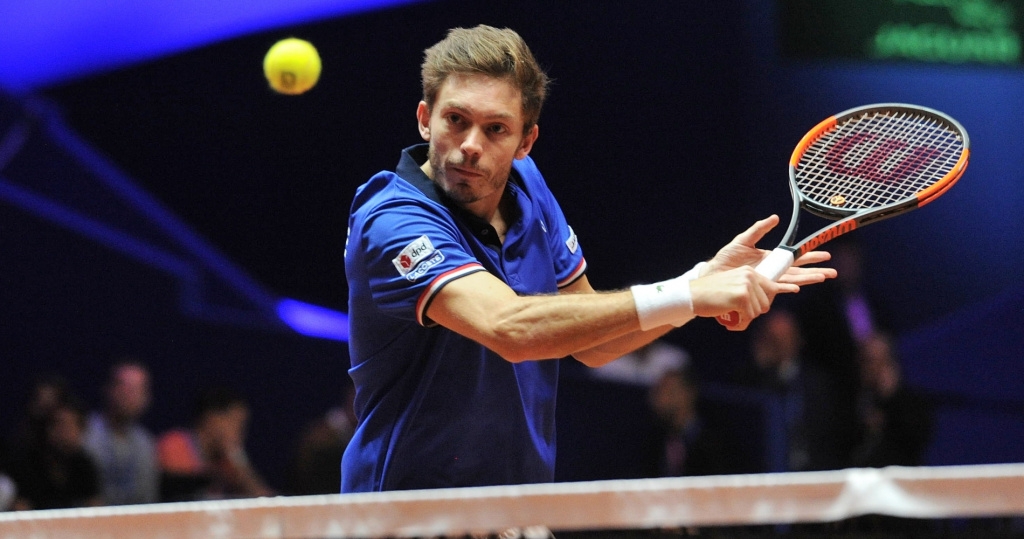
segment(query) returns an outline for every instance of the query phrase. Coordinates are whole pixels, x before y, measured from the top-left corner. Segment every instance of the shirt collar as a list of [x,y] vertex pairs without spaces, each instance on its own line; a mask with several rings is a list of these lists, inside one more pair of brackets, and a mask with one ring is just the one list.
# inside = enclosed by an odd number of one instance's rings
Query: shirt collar
[[408,147],[402,151],[401,157],[395,172],[403,179],[414,186],[430,199],[447,207],[453,206],[443,192],[423,171],[420,166],[427,161],[429,145],[424,143]]

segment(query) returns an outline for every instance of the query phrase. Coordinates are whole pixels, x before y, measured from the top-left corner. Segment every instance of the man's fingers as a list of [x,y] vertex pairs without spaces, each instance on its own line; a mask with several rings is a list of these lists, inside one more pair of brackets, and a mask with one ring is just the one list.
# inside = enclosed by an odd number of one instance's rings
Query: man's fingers
[[779,217],[776,215],[772,215],[767,218],[758,221],[749,228],[735,237],[733,242],[741,244],[746,246],[753,247],[771,230],[779,223]]
[[779,283],[792,284],[800,286],[823,282],[828,279],[837,277],[837,271],[832,268],[800,268],[792,267],[779,278]]
[[[744,292],[733,298],[731,308],[737,313],[739,320],[737,324],[726,327],[732,331],[743,331],[748,327],[751,321],[769,310],[777,294],[790,294],[799,292],[801,286],[819,283],[837,276],[836,269],[824,267],[803,267],[825,262],[831,259],[831,255],[824,251],[812,251],[799,257],[790,268],[780,276],[778,282],[772,282],[760,276],[756,277],[749,275],[744,276]],[[759,221],[735,238],[728,248],[736,249],[740,246],[756,249],[755,244],[779,223],[779,216],[774,215]]]
[[821,251],[813,251],[806,253],[795,260],[793,266],[801,266],[825,262],[831,259],[831,256],[829,252]]
[[751,311],[749,314],[749,319],[753,319],[768,311],[771,305],[771,299],[765,289],[759,286],[754,292],[750,306]]
[[780,294],[797,293],[800,291],[800,286],[795,283],[785,283],[779,282],[776,290],[776,294]]
[[739,318],[739,322],[732,326],[726,326],[730,331],[743,331],[749,326],[751,322],[769,309],[772,302],[762,288],[756,291],[752,292],[745,306],[744,310],[737,311]]

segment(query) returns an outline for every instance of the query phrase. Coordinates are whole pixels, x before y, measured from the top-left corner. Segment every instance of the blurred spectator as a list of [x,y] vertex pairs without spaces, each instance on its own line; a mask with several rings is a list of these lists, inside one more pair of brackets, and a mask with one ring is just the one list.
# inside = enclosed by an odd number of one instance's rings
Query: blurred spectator
[[751,354],[752,362],[745,364],[739,379],[743,384],[763,389],[786,390],[793,388],[805,370],[803,354],[803,339],[794,316],[786,310],[776,308],[754,321],[751,333]]
[[836,289],[832,293],[838,292],[835,308],[839,309],[840,319],[845,323],[841,327],[854,343],[862,343],[878,331],[884,329],[884,320],[880,318],[880,307],[870,292],[866,281],[863,255],[859,244],[849,239],[838,242],[832,250],[832,264],[840,275],[832,283]]
[[355,419],[351,411],[352,407],[333,407],[322,417],[312,422],[302,434],[290,477],[290,494],[300,495],[323,494],[335,494],[341,491],[341,459],[345,449],[354,432]]
[[9,510],[13,505],[16,493],[16,487],[13,481],[8,475],[9,461],[8,449],[5,442],[4,438],[0,436],[0,512]]
[[791,471],[837,469],[846,465],[850,446],[837,443],[842,439],[835,433],[850,429],[836,413],[832,397],[840,386],[852,383],[837,380],[817,362],[809,361],[804,352],[804,342],[797,319],[789,310],[775,308],[752,324],[751,359],[737,379],[743,385],[767,391],[781,399],[787,445],[786,470]]
[[74,398],[66,396],[52,408],[46,418],[42,443],[36,447],[23,447],[15,457],[11,469],[12,477],[18,490],[14,508],[18,510],[64,508],[100,505],[101,501],[98,473],[93,462],[83,448],[85,421],[84,411]]
[[227,388],[216,387],[205,390],[199,397],[192,428],[172,430],[162,435],[157,444],[158,459],[162,473],[161,493],[164,501],[173,501],[253,497],[268,495],[272,493],[251,465],[244,448],[244,442],[249,415],[248,405],[241,395]]
[[649,391],[649,404],[661,427],[656,448],[657,454],[650,459],[651,469],[649,475],[657,477],[710,475],[730,473],[736,471],[728,447],[720,433],[704,423],[697,412],[698,388],[686,369],[676,369],[664,373]]
[[891,465],[918,466],[924,464],[924,453],[932,436],[933,418],[929,403],[925,399],[903,383],[901,370],[893,343],[889,337],[883,334],[875,334],[863,342],[859,355],[861,387],[859,403],[860,436],[852,460],[854,466],[881,467]]
[[887,331],[889,327],[883,303],[870,288],[861,248],[855,241],[844,236],[830,243],[831,265],[837,269],[838,277],[814,287],[808,287],[795,299],[798,303],[797,313],[805,340],[808,362],[817,362],[838,382],[831,397],[837,424],[846,427],[832,432],[837,446],[847,448],[847,452],[856,442],[858,368],[857,355],[860,344],[876,331]]
[[46,424],[53,411],[61,404],[67,401],[69,394],[67,383],[63,377],[53,374],[40,376],[35,381],[29,391],[22,417],[16,426],[12,441],[11,451],[15,453],[23,453],[42,446],[46,440]]
[[110,505],[120,505],[158,502],[159,472],[156,460],[155,445],[152,434],[138,422],[150,404],[150,375],[148,369],[138,361],[126,360],[112,366],[105,388],[105,408],[100,412],[94,412],[89,419],[85,440],[86,449],[97,464],[100,474],[104,503]]
[[16,486],[11,478],[6,473],[0,472],[0,512],[6,511],[12,508],[14,504],[17,492]]
[[591,375],[599,379],[648,387],[654,386],[663,375],[669,371],[687,368],[689,364],[689,355],[685,350],[664,340],[659,339],[652,342],[603,366],[587,370]]

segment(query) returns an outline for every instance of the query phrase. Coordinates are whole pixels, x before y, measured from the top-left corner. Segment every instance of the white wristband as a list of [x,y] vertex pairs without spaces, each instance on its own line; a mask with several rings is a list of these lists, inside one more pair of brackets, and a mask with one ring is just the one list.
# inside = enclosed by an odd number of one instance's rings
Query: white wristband
[[658,283],[646,285],[638,285],[631,287],[641,328],[644,331],[666,325],[681,326],[694,318],[693,307],[689,282],[700,277],[700,272],[708,263],[701,262],[679,277]]
[[694,318],[690,289],[690,281],[682,277],[677,278],[657,283],[645,285],[636,285],[631,288],[641,329],[645,331],[658,327],[666,325],[680,326]]
[[704,262],[679,277],[658,283],[643,285],[638,285],[631,287],[641,329],[645,331],[666,325],[681,326],[694,318],[693,307],[690,289],[690,281],[697,278]]

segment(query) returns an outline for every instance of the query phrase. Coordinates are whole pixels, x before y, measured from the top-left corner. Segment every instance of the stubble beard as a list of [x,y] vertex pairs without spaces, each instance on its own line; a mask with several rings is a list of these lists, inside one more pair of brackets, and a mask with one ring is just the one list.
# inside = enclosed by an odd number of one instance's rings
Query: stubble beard
[[[460,158],[443,162],[442,157],[437,154],[432,145],[428,150],[428,158],[434,176],[433,180],[445,193],[452,200],[463,205],[474,203],[488,196],[496,190],[503,190],[510,170],[496,176],[488,174],[489,171],[477,167],[475,163],[468,162],[464,155],[458,154]],[[449,166],[471,169],[484,175],[486,179],[486,185],[491,188],[485,193],[464,183],[456,183],[449,181],[446,172]]]

